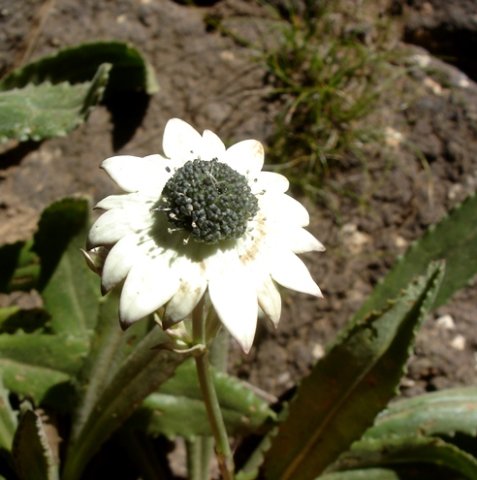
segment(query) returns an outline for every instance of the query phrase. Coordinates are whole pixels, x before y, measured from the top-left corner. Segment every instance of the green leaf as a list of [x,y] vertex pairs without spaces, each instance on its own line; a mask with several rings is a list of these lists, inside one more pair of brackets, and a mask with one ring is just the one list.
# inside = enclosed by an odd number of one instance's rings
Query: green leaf
[[318,363],[298,388],[297,394],[290,405],[288,418],[280,425],[279,430],[265,459],[265,478],[286,480],[291,478],[312,479],[318,475],[357,439],[361,436],[395,393],[417,328],[434,302],[443,274],[443,264],[435,264],[430,267],[427,275],[408,287],[404,293],[381,314],[377,314],[353,325]]
[[25,332],[33,332],[44,328],[50,318],[45,310],[38,308],[34,308],[26,310],[20,308],[16,306],[12,306],[10,307],[0,308],[0,333],[14,333],[17,331],[21,330]]
[[457,447],[438,438],[432,438],[420,436],[409,436],[385,439],[362,440],[353,446],[352,450],[341,457],[336,466],[336,470],[346,470],[350,469],[401,465],[410,464],[414,465],[429,464],[447,468],[471,480],[477,479],[477,459]]
[[19,425],[14,439],[13,454],[15,461],[17,473],[21,480],[59,480],[58,465],[58,453],[55,449],[49,437],[46,426],[38,412],[31,410],[26,410],[20,417]]
[[434,304],[435,308],[443,304],[459,289],[465,286],[477,273],[477,222],[477,193],[465,201],[438,224],[430,229],[416,242],[409,249],[404,256],[378,286],[373,291],[371,295],[357,313],[355,319],[363,318],[373,310],[382,309],[390,298],[396,297],[412,278],[418,275],[422,275],[431,261],[443,259],[446,261],[446,273]]
[[114,431],[118,429],[141,404],[143,400],[169,378],[180,364],[189,357],[191,353],[178,353],[158,347],[166,342],[168,338],[159,328],[155,328],[140,342],[134,350],[125,360],[112,379],[104,388],[87,418],[82,420],[81,428],[74,428],[75,436],[70,439],[63,479],[68,480],[75,480],[79,478],[88,461]]
[[[187,361],[177,369],[174,376],[162,385],[158,393],[154,393],[148,396],[141,407],[131,419],[131,428],[137,428],[145,430],[150,435],[164,434],[170,437],[180,436],[188,438],[195,436],[208,436],[212,434],[199,387],[194,362]],[[214,372],[214,381],[228,433],[234,435],[257,430],[265,420],[274,416],[267,403],[259,398],[238,380],[221,372]],[[183,422],[186,417],[188,422]]]
[[260,469],[263,463],[264,463],[265,455],[271,447],[273,438],[278,430],[276,426],[270,430],[268,434],[263,437],[256,448],[250,455],[241,469],[236,475],[236,480],[254,480],[258,478]]
[[12,409],[9,402],[8,395],[9,391],[4,388],[3,383],[0,378],[0,450],[11,451],[14,436],[17,424],[17,420],[15,414]]
[[78,388],[81,396],[75,415],[72,428],[72,436],[76,437],[78,433],[83,427],[95,406],[101,394],[117,372],[126,356],[130,353],[140,340],[147,334],[148,322],[144,321],[135,323],[125,333],[120,327],[118,319],[119,289],[114,289],[100,300],[99,317],[91,343],[91,349],[77,379]]
[[474,437],[477,436],[477,387],[465,387],[445,390],[426,394],[396,402],[378,416],[375,425],[368,430],[363,438],[368,439],[387,438],[395,436],[406,436],[414,434],[427,436],[436,435],[445,435],[452,436],[456,433],[463,433]]
[[51,56],[44,57],[12,72],[0,82],[0,90],[9,90],[15,88],[21,88],[31,83],[38,84],[48,81],[55,84],[62,82],[83,83],[91,80],[100,66],[106,63],[112,65],[108,87],[108,91],[114,90],[119,91],[129,90],[144,91],[149,94],[155,93],[158,89],[153,69],[133,46],[118,41],[99,41],[66,48]]
[[460,476],[456,477],[449,469],[434,465],[426,464],[411,464],[391,466],[393,468],[369,468],[346,470],[325,474],[318,477],[317,480],[430,480],[457,480],[462,478]]
[[54,388],[70,381],[70,376],[75,375],[78,371],[88,347],[88,341],[83,338],[63,335],[27,334],[19,333],[14,335],[0,334],[0,373],[7,388],[14,392],[31,397],[38,403],[46,401]]
[[[317,480],[401,480],[404,478],[394,470],[381,468],[367,468],[365,469],[349,470],[320,475]],[[408,480],[412,478],[423,480],[423,476],[419,476],[415,477],[404,477]]]
[[39,274],[39,263],[37,255],[31,251],[32,241],[27,242],[17,242],[13,244],[7,244],[0,247],[0,292],[9,292],[15,290],[27,290],[34,287]]
[[26,242],[17,242],[13,244],[7,244],[0,247],[0,292],[8,292],[16,290],[28,290],[35,287],[39,274],[39,261],[38,257],[32,250],[33,240]]
[[17,306],[13,305],[14,306],[4,307],[0,308],[0,331],[2,331],[4,327],[3,326],[10,318],[22,310]]
[[[30,262],[34,254],[36,263],[40,262],[40,271],[35,283],[42,294],[45,307],[52,316],[47,326],[59,334],[38,334],[28,335],[20,331],[16,335],[6,334],[0,335],[0,373],[7,387],[18,394],[31,396],[36,402],[56,406],[62,411],[69,409],[74,399],[71,377],[78,373],[89,347],[89,334],[96,321],[100,294],[98,278],[88,270],[79,249],[84,246],[87,229],[89,225],[89,202],[82,199],[66,199],[53,204],[43,212],[33,244],[25,244],[16,250],[19,254],[19,263]],[[0,328],[4,331],[32,330],[44,326],[47,319],[45,311],[41,310],[24,311],[12,308],[2,319]]]
[[95,274],[88,269],[80,250],[85,244],[89,221],[90,204],[86,200],[69,198],[57,202],[48,207],[42,214],[34,241],[34,248],[40,258],[41,270],[38,288],[41,292],[44,300],[45,308],[51,316],[51,326],[54,332],[84,335],[90,333],[93,329],[97,320],[100,294],[99,280]]
[[57,136],[63,136],[81,124],[85,120],[91,109],[95,105],[101,100],[108,78],[111,65],[105,64],[100,66],[92,81],[82,84],[72,85],[66,82],[54,85],[48,82],[37,85],[27,85],[22,88],[0,91],[0,144],[12,139],[21,141],[32,140],[36,141]]

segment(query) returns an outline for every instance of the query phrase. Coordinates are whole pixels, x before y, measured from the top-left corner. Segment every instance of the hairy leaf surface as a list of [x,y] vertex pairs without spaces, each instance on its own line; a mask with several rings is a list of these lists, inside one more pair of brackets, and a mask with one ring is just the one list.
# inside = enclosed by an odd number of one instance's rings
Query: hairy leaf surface
[[404,287],[410,282],[412,278],[425,272],[430,262],[442,259],[446,261],[446,273],[434,304],[434,308],[443,304],[459,289],[465,286],[477,273],[477,211],[477,193],[467,199],[440,222],[431,228],[418,240],[411,246],[405,254],[395,265],[390,272],[373,291],[371,295],[353,318],[358,319],[363,318],[374,310],[382,309],[388,300],[397,296]]
[[434,301],[443,275],[442,264],[435,264],[429,269],[428,274],[409,286],[403,294],[383,312],[353,325],[314,368],[309,376],[304,379],[289,407],[288,417],[280,426],[271,448],[265,458],[265,478],[286,480],[294,478],[313,479],[364,433],[376,416],[393,396],[402,374],[416,330]]
[[354,445],[350,452],[346,453],[337,463],[337,470],[372,467],[381,467],[410,464],[415,465],[427,465],[444,467],[457,473],[470,480],[477,478],[477,459],[468,453],[449,443],[439,438],[419,436],[401,437],[363,440]]
[[94,76],[99,67],[104,64],[110,64],[112,68],[107,90],[123,90],[144,91],[149,94],[155,93],[158,89],[154,72],[151,66],[134,46],[122,42],[114,41],[100,41],[87,43],[63,49],[53,55],[42,58],[14,71],[5,77],[0,83],[0,90],[9,90],[15,88],[22,88],[30,84],[37,85],[46,82],[57,84],[62,82],[77,83],[89,82]]
[[477,436],[477,387],[465,387],[445,390],[426,394],[396,402],[378,416],[375,425],[366,432],[363,439],[383,438],[395,436],[407,436],[412,434],[429,436],[434,435],[447,435],[451,436],[457,433],[463,433],[472,436]]
[[48,428],[38,412],[31,410],[27,410],[21,414],[18,428],[14,439],[13,454],[15,461],[16,469],[21,480],[59,480],[58,464],[59,462],[57,449],[59,441],[59,437],[52,439],[53,434],[51,430],[48,433]]
[[179,353],[159,347],[168,339],[159,328],[155,328],[139,343],[133,351],[124,361],[113,377],[101,392],[86,418],[81,418],[81,428],[74,428],[74,435],[70,441],[64,472],[63,480],[75,480],[81,477],[81,473],[92,456],[110,436],[113,432],[117,430],[141,404],[143,400],[174,374],[175,369],[190,355],[186,353]]
[[[209,423],[199,387],[194,364],[189,361],[179,367],[173,377],[162,385],[158,393],[154,393],[147,397],[142,406],[131,420],[131,428],[141,428],[153,435],[165,434],[171,437],[180,436],[187,437],[211,435]],[[238,380],[228,375],[218,372],[214,372],[214,381],[217,393],[229,434],[233,435],[257,429],[266,419],[274,416],[267,403],[259,398],[247,387]],[[189,419],[185,423],[184,418]]]
[[51,317],[51,324],[54,332],[84,335],[91,333],[97,321],[100,295],[99,278],[89,270],[80,251],[85,246],[87,231],[89,227],[89,218],[90,204],[87,200],[69,198],[57,202],[48,207],[42,214],[34,241],[34,249],[40,258],[41,270],[38,287],[42,294],[46,309]]
[[0,91],[0,144],[12,139],[20,141],[32,140],[37,141],[58,136],[63,136],[84,122],[92,107],[101,100],[108,78],[111,65],[105,64],[100,66],[94,78],[89,82],[73,85],[66,82],[53,85],[49,82]]

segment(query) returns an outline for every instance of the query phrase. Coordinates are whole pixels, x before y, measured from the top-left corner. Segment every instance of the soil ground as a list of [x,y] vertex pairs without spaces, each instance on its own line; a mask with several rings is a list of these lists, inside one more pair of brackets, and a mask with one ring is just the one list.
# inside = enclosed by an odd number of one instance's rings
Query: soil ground
[[[444,23],[440,15],[447,2],[397,2],[382,3],[367,21],[371,29],[378,16],[387,15],[394,31],[396,49],[405,47],[410,64],[405,76],[398,77],[386,99],[367,121],[387,127],[382,147],[371,149],[364,162],[352,161],[332,169],[326,179],[320,204],[303,198],[313,218],[310,230],[327,246],[327,252],[304,257],[326,298],[319,301],[304,295],[285,293],[283,317],[277,330],[262,322],[250,356],[242,356],[236,347],[231,354],[231,368],[243,379],[273,395],[279,395],[299,380],[323,353],[326,344],[353,313],[409,244],[477,188],[477,85],[462,70],[467,63],[451,57],[457,68],[438,59],[422,48],[405,44],[403,39],[425,46],[439,56],[439,39],[432,35]],[[235,43],[230,37],[208,29],[204,18],[214,14],[249,38],[263,39],[268,29],[273,30],[269,5],[242,0],[221,0],[205,7],[164,0],[48,0],[0,0],[0,72],[5,73],[28,57],[33,59],[62,47],[96,39],[114,39],[131,42],[149,59],[156,71],[161,91],[151,98],[142,124],[135,130],[116,131],[108,109],[96,108],[86,123],[65,138],[46,141],[22,155],[3,152],[0,162],[0,244],[30,237],[41,210],[51,202],[65,196],[87,194],[98,200],[114,192],[112,184],[98,166],[104,158],[120,152],[139,156],[161,151],[162,130],[169,117],[181,117],[199,130],[212,129],[229,143],[251,137],[267,143],[278,106],[269,100],[264,66],[254,59],[256,52]],[[477,382],[476,288],[472,284],[429,318],[418,337],[407,377],[402,382],[402,393],[408,395]],[[467,13],[477,10],[476,2],[454,2]],[[124,109],[132,108],[130,97],[121,99]],[[431,64],[434,76],[421,66]],[[452,35],[445,45],[453,45]]]

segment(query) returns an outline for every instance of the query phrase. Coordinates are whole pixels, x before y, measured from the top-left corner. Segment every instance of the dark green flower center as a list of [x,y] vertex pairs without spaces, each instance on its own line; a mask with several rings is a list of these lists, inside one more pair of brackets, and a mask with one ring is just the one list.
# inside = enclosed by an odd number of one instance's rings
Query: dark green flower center
[[258,199],[253,195],[245,177],[227,165],[216,160],[206,161],[197,159],[188,162],[174,173],[165,186],[159,204],[159,210],[165,211],[169,224],[175,229],[182,229],[190,233],[191,237],[197,241],[210,244],[214,244],[223,240],[239,238],[245,233],[248,221],[254,217],[258,210]]

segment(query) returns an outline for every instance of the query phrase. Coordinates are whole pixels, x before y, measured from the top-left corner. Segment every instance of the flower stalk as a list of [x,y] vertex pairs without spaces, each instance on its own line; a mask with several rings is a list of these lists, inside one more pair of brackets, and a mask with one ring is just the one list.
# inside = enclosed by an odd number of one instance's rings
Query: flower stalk
[[[203,398],[213,437],[215,441],[215,450],[218,464],[223,480],[234,480],[234,463],[222,413],[215,388],[209,361],[209,351],[207,347],[195,356],[196,367],[199,383]],[[204,299],[202,299],[193,311],[192,318],[194,343],[207,345],[206,330],[206,321],[207,317],[204,307]]]

